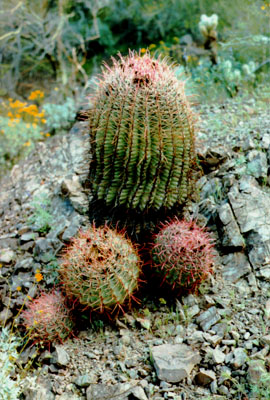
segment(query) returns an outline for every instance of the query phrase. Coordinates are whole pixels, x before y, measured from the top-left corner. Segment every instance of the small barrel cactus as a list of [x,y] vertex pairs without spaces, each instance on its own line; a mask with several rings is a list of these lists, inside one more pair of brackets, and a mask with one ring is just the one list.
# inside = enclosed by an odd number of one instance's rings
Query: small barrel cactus
[[123,205],[127,208],[141,211],[150,209],[157,210],[163,207],[169,209],[176,205],[183,204],[192,190],[192,177],[195,166],[194,133],[194,121],[189,104],[184,92],[184,84],[175,77],[173,68],[163,60],[152,58],[147,52],[143,57],[131,51],[129,56],[125,58],[120,55],[118,60],[114,59],[112,68],[106,65],[101,79],[91,100],[92,105],[89,114],[89,125],[91,141],[92,161],[90,169],[90,182],[93,192],[99,200],[103,200],[108,206],[116,206]]
[[131,242],[121,234],[106,227],[97,228],[93,226],[86,231],[79,233],[78,237],[73,238],[72,242],[64,251],[60,267],[60,273],[65,290],[68,297],[77,299],[79,303],[96,311],[103,312],[114,309],[121,306],[126,300],[130,300],[134,291],[138,286],[138,280],[140,272],[140,262],[139,257]]
[[152,257],[157,269],[163,278],[163,282],[166,282],[174,288],[172,289],[180,290],[195,291],[202,281],[206,279],[209,274],[212,273],[212,267],[214,258],[213,243],[208,233],[197,225],[194,221],[188,221],[175,219],[163,226],[159,233],[155,236],[155,243],[152,249]]
[[64,302],[64,299],[60,292],[53,291],[50,293],[44,293],[39,297],[31,302],[26,310],[22,314],[23,324],[27,329],[29,333],[29,339],[37,341],[41,341],[46,344],[53,342],[62,342],[72,334],[73,324],[70,311],[66,306]]

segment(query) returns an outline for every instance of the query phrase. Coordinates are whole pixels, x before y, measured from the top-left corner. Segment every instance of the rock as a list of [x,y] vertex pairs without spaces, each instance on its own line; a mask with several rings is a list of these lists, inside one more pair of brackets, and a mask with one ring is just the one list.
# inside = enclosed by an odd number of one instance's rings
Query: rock
[[112,385],[100,384],[96,384],[89,386],[86,392],[86,396],[87,400],[131,400],[129,399],[138,400],[147,400],[144,390],[135,383],[134,384],[130,383],[125,383],[121,384]]
[[245,191],[240,192],[237,189],[228,193],[228,198],[241,232],[243,234],[253,233],[252,237],[253,243],[255,238],[257,243],[268,240],[270,239],[270,225],[266,223],[270,217],[270,199],[269,195],[259,188],[250,185]]
[[231,253],[222,257],[221,261],[224,266],[222,270],[222,274],[224,279],[230,282],[234,283],[238,281],[241,277],[246,275],[250,273],[251,271],[251,266],[247,257],[244,253],[238,252],[236,253]]
[[71,238],[75,236],[77,233],[79,229],[81,221],[81,219],[79,216],[75,215],[72,219],[70,225],[65,230],[62,236],[62,240],[67,242],[71,240]]
[[219,217],[223,225],[222,228],[222,243],[223,247],[227,248],[227,247],[232,249],[233,252],[236,249],[240,249],[245,247],[245,241],[241,234],[240,230],[235,219],[231,208],[228,202],[219,207],[218,211]]
[[136,320],[140,325],[143,328],[147,330],[149,330],[151,327],[151,321],[149,319],[145,318],[143,318],[137,317]]
[[62,345],[56,345],[55,348],[55,350],[52,355],[53,357],[52,362],[62,367],[63,366],[67,366],[69,362],[70,358],[68,354]]
[[79,212],[80,214],[84,214],[88,211],[89,205],[88,198],[86,194],[84,192],[80,182],[79,183],[79,178],[77,175],[73,175],[70,180],[67,178],[62,181],[61,186],[61,191],[64,195],[68,197],[72,204],[75,210]]
[[267,176],[267,172],[268,168],[267,163],[267,154],[261,151],[253,150],[248,153],[247,159],[248,161],[246,168],[246,173],[251,175],[255,177],[256,178],[266,178]]
[[23,244],[23,243],[35,240],[36,234],[34,232],[30,231],[27,232],[21,235],[20,240],[21,243]]
[[265,335],[260,338],[261,343],[265,345],[265,344],[270,346],[270,334],[266,335]]
[[36,383],[35,388],[27,389],[24,392],[25,400],[55,400],[55,395],[51,392],[52,386],[48,379],[39,379]]
[[245,349],[240,347],[238,348],[236,348],[233,352],[233,359],[231,363],[232,364],[234,368],[238,369],[244,365],[247,360],[247,353]]
[[213,350],[212,355],[213,360],[215,364],[221,364],[223,363],[225,359],[225,355],[222,351],[217,348]]
[[82,397],[75,394],[71,392],[64,392],[64,393],[60,395],[56,395],[55,400],[84,400],[85,398],[86,397]]
[[206,369],[202,368],[198,371],[200,372],[195,376],[195,379],[196,383],[202,386],[205,386],[216,380],[216,376],[214,372],[215,371],[208,370],[204,370]]
[[201,313],[196,319],[197,323],[199,323],[201,327],[204,331],[206,331],[212,326],[217,323],[220,319],[221,318],[215,306],[213,306],[208,309],[208,310]]
[[266,371],[265,364],[263,360],[252,360],[248,362],[249,367],[248,368],[247,377],[250,383],[253,384],[257,384],[261,379],[262,375],[266,373]]
[[30,271],[32,269],[33,261],[34,261],[32,257],[28,257],[26,258],[21,260],[15,263],[14,269],[16,272],[23,271]]
[[50,255],[52,256],[54,252],[52,241],[44,238],[40,238],[36,240],[35,245],[34,252],[35,258],[37,261],[44,262],[48,262],[48,254],[52,254]]
[[87,387],[94,383],[96,383],[97,379],[97,377],[94,371],[91,371],[93,372],[88,374],[82,375],[80,375],[74,382],[77,386],[82,387]]
[[12,250],[8,248],[0,250],[0,263],[7,264],[9,264],[14,260],[15,256],[15,252]]
[[194,366],[200,362],[200,356],[198,352],[192,350],[192,348],[184,344],[176,344],[172,345],[168,344],[164,344],[159,346],[153,347],[150,352],[152,361],[156,371],[158,378],[167,382],[173,382],[171,383],[179,382],[188,377]]

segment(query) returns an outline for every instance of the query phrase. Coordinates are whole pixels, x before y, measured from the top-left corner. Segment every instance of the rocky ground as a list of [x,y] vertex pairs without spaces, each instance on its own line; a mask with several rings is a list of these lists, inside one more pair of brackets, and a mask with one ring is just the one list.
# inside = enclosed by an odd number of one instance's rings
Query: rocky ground
[[[245,97],[215,105],[198,107],[201,119],[197,142],[199,159],[204,173],[198,183],[201,199],[189,206],[189,213],[205,222],[216,239],[217,258],[214,275],[201,286],[198,295],[173,298],[159,291],[142,292],[142,303],[112,323],[94,316],[90,323],[86,321],[74,338],[39,353],[34,362],[35,369],[27,373],[38,376],[33,386],[26,382],[23,398],[27,400],[41,399],[52,400],[148,400],[173,399],[177,400],[270,399],[270,363],[270,190],[270,115],[269,93],[255,98]],[[41,290],[53,287],[57,282],[57,254],[78,230],[88,224],[88,207],[90,195],[87,186],[89,144],[84,122],[78,122],[66,136],[55,137],[49,142],[40,144],[30,157],[14,167],[10,175],[1,182],[0,205],[0,282],[1,294],[0,323],[9,326],[27,296],[34,297]],[[36,346],[23,350],[20,360],[23,368],[37,351]],[[45,278],[38,284],[34,276],[39,269]]]

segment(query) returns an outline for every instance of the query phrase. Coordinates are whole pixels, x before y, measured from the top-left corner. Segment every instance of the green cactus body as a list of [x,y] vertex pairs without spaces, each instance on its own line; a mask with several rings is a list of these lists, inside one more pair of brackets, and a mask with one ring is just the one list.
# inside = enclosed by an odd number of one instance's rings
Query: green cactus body
[[173,69],[163,60],[155,60],[147,54],[141,57],[135,53],[130,53],[129,57],[125,58],[120,57],[119,61],[113,59],[113,68],[107,66],[93,96],[89,119],[90,134],[92,145],[92,162],[90,170],[90,179],[93,191],[99,200],[104,200],[107,205],[117,206],[124,205],[128,208],[140,210],[153,209],[157,210],[163,207],[170,208],[185,201],[192,190],[192,174],[195,164],[194,135],[194,125],[190,107],[185,95],[183,82],[178,81],[174,74]]
[[214,258],[213,245],[212,241],[208,233],[197,225],[194,221],[181,221],[176,219],[164,225],[155,238],[155,243],[152,250],[153,259],[156,270],[163,278],[163,282],[167,282],[171,287],[180,290],[194,291],[207,276],[213,272],[212,266]]
[[98,311],[102,312],[111,310],[121,305],[132,297],[132,294],[138,286],[138,280],[140,272],[140,260],[131,242],[122,235],[106,227],[100,228],[96,228],[93,226],[85,232],[81,232],[77,238],[74,238],[70,246],[64,252],[60,268],[60,273],[66,293],[70,297],[76,298],[81,304]]

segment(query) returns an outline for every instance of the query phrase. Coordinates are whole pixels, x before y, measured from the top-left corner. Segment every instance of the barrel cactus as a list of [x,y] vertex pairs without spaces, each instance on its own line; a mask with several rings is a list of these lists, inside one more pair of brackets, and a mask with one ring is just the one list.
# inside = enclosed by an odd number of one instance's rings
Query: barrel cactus
[[26,310],[22,313],[23,325],[27,328],[30,340],[41,341],[45,344],[49,344],[52,342],[62,342],[71,335],[73,327],[73,322],[70,311],[66,306],[63,297],[60,292],[54,291],[48,293],[43,293],[29,304]]
[[164,225],[155,238],[155,242],[152,251],[153,260],[157,270],[162,276],[163,282],[167,282],[173,289],[179,290],[196,291],[201,282],[207,278],[213,271],[214,252],[213,247],[213,243],[207,231],[197,225],[195,221],[189,221],[174,219]]
[[73,239],[70,245],[64,250],[60,267],[60,273],[65,291],[68,297],[77,299],[81,305],[96,311],[105,312],[116,309],[132,298],[133,293],[138,286],[138,280],[140,272],[140,262],[138,254],[132,244],[124,235],[106,227],[97,228],[94,225],[87,230],[80,232],[77,237]]
[[150,209],[157,210],[162,207],[169,209],[176,205],[183,204],[192,190],[192,178],[195,165],[194,134],[194,122],[189,103],[184,92],[184,84],[175,77],[173,68],[164,60],[152,58],[147,52],[143,57],[134,52],[130,52],[129,56],[125,58],[120,55],[118,60],[113,59],[113,67],[105,66],[102,76],[92,96],[89,114],[89,124],[91,143],[92,161],[90,171],[90,184],[97,199],[102,200],[109,206],[118,206],[122,205],[126,208],[141,211]]

